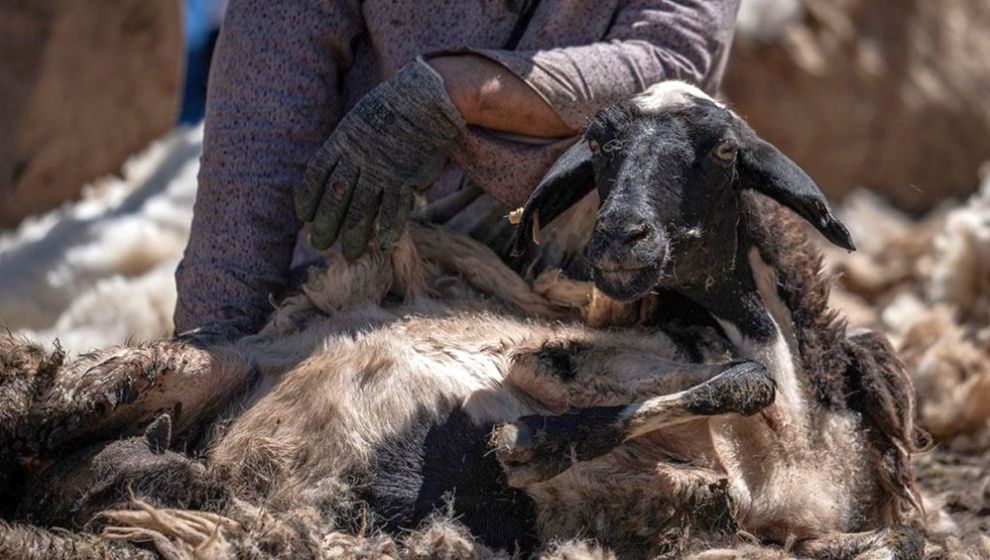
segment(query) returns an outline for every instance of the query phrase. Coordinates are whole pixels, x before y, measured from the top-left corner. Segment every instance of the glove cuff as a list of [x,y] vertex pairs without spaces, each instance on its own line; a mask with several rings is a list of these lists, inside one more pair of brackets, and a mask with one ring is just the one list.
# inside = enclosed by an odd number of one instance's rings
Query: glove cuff
[[415,60],[402,69],[399,73],[415,87],[419,96],[429,101],[434,110],[438,125],[444,129],[444,134],[452,139],[468,126],[460,112],[454,104],[448,92],[443,77],[419,55]]

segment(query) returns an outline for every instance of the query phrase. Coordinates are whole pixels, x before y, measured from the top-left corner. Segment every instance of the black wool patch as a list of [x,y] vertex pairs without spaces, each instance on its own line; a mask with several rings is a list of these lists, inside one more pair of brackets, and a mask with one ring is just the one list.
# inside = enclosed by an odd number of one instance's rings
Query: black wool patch
[[475,425],[464,411],[458,407],[436,422],[424,414],[399,436],[382,442],[377,452],[372,479],[362,493],[362,498],[369,502],[376,515],[384,518],[386,530],[393,533],[415,528],[433,513],[445,511],[452,499],[455,518],[470,529],[471,533],[486,545],[511,550],[531,550],[537,545],[535,507],[531,498],[522,490],[510,488],[494,453],[490,452],[489,443],[492,425]]

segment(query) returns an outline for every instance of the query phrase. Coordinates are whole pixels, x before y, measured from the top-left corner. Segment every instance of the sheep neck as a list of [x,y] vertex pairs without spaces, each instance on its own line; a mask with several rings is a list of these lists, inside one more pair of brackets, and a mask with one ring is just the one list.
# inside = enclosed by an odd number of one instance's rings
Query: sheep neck
[[777,386],[777,404],[787,410],[783,413],[797,429],[802,429],[805,405],[804,390],[795,366],[795,358],[798,354],[790,311],[777,292],[776,271],[764,262],[758,249],[745,234],[741,232],[735,266],[722,278],[706,288],[684,289],[683,293],[702,307],[716,319],[728,338],[743,357],[762,363],[771,373]]
[[731,324],[741,336],[763,345],[769,344],[781,334],[758,289],[758,279],[751,261],[755,247],[741,231],[735,261],[735,265],[705,285],[683,287],[677,290],[701,306],[721,323]]

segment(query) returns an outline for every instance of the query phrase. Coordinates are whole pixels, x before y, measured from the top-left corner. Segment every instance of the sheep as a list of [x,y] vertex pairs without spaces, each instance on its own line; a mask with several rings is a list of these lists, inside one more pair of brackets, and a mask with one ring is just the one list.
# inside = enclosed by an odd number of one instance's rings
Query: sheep
[[[664,82],[601,111],[582,138],[556,162],[520,213],[516,252],[543,272],[529,285],[490,251],[467,237],[424,226],[411,226],[392,256],[371,252],[353,264],[336,259],[279,309],[261,333],[230,343],[185,339],[101,351],[67,364],[9,340],[0,352],[8,365],[0,395],[0,450],[27,463],[31,482],[12,516],[47,526],[75,526],[102,511],[110,540],[150,540],[166,556],[208,545],[220,554],[328,555],[332,532],[355,500],[368,503],[380,526],[393,532],[416,526],[446,506],[486,545],[510,551],[577,536],[590,537],[624,555],[682,552],[700,543],[726,543],[740,530],[818,558],[851,557],[864,553],[910,558],[923,546],[921,533],[901,525],[909,508],[920,506],[908,457],[925,441],[913,424],[914,402],[910,382],[885,339],[871,332],[849,333],[827,306],[828,280],[818,275],[821,259],[786,206],[836,245],[852,250],[851,239],[811,179],[722,104],[682,82]],[[36,468],[62,449],[129,433],[157,417],[143,435],[81,449],[57,467]],[[120,511],[129,487],[156,504],[137,511]],[[23,538],[23,525],[0,526],[0,552],[15,532]],[[207,449],[204,463],[170,449]],[[137,555],[143,551],[124,547],[114,553]]]

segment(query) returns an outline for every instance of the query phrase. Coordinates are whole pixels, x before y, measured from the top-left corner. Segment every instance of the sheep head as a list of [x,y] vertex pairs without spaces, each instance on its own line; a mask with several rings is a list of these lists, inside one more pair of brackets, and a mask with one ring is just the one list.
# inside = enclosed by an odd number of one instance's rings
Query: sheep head
[[657,286],[677,289],[704,286],[725,277],[735,266],[742,192],[747,188],[763,193],[796,212],[836,245],[853,251],[854,247],[847,229],[835,218],[822,192],[810,177],[772,145],[760,138],[740,117],[693,86],[677,81],[659,83],[640,95],[601,109],[581,139],[557,161],[534,191],[523,212],[517,250],[528,242],[530,229],[549,222],[596,187],[601,203],[585,254],[592,267],[595,284],[605,293],[620,300],[634,300]]

